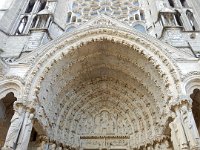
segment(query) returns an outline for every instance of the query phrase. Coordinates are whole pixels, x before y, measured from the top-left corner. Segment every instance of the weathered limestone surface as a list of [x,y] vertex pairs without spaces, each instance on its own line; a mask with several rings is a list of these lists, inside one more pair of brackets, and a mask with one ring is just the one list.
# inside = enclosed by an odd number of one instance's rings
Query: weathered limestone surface
[[[200,52],[200,37],[199,33],[200,25],[200,11],[197,1],[164,0],[138,0],[20,0],[10,0],[0,5],[0,147],[4,150],[89,150],[108,150],[200,150],[199,132],[200,128],[200,64],[199,60]],[[15,111],[12,112],[12,105]]]

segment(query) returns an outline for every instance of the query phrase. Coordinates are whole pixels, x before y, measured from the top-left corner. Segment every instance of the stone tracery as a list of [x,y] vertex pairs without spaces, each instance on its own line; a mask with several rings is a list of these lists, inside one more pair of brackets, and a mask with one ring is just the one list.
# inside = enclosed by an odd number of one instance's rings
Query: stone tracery
[[70,0],[67,4],[67,8],[68,12],[66,21],[67,23],[66,31],[68,31],[77,26],[91,19],[100,14],[103,14],[112,17],[133,27],[134,26],[136,22],[143,23],[145,20],[144,16],[144,12],[141,8],[139,4],[138,0],[126,0],[122,2],[119,0],[83,0],[75,0],[77,1]]

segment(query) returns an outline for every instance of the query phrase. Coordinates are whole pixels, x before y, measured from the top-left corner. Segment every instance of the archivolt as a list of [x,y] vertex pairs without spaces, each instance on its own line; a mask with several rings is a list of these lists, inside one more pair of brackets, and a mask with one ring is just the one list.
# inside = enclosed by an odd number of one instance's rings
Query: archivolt
[[193,90],[198,89],[200,89],[200,72],[190,72],[192,73],[188,73],[186,76],[186,77],[183,82],[184,83],[183,85],[183,89],[185,89],[185,91],[184,91],[186,95],[189,95],[193,93]]
[[[124,130],[123,134],[136,135],[140,138],[134,140],[137,144],[143,141],[149,137],[156,136],[163,133],[163,125],[167,119],[168,105],[169,100],[178,98],[180,91],[180,78],[176,67],[161,49],[145,39],[124,31],[118,31],[110,29],[103,29],[99,28],[81,32],[69,37],[43,53],[43,55],[39,55],[33,67],[27,77],[26,83],[27,99],[36,101],[42,111],[36,111],[41,113],[36,114],[37,117],[46,128],[54,131],[54,136],[51,131],[47,134],[55,140],[59,140],[69,144],[78,144],[75,137],[87,134],[79,130],[81,125],[86,125],[80,128],[86,129],[87,124],[82,118],[93,119],[104,111],[109,110],[111,114],[109,116],[116,113],[125,118],[122,122],[125,121],[130,125],[130,130],[126,132]],[[45,122],[43,118],[46,118]]]
[[0,99],[1,99],[7,95],[7,94],[11,92],[14,93],[15,97],[19,99],[22,99],[23,94],[24,90],[24,86],[20,81],[16,80],[11,80],[7,79],[9,80],[4,80],[0,82]]

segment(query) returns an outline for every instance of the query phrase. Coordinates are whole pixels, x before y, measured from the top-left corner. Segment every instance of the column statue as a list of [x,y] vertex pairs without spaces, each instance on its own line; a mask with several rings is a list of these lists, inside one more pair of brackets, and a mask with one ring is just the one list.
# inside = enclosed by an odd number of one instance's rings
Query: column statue
[[33,125],[32,120],[33,122],[34,115],[29,108],[28,108],[26,112],[22,128],[19,138],[18,145],[16,149],[17,150],[27,150],[30,138]]
[[62,150],[62,147],[60,146],[55,149],[57,150]]
[[153,150],[153,146],[151,145],[149,145],[149,147],[148,145],[146,149],[149,150]]
[[41,144],[39,148],[37,149],[40,150],[46,150],[47,148],[48,138],[45,136],[40,136],[41,142]]
[[15,102],[13,107],[14,107],[15,112],[11,120],[11,124],[7,133],[7,134],[4,146],[2,149],[15,149],[17,145],[18,139],[21,131],[24,118],[25,114],[24,108],[23,104],[16,101],[17,102]]
[[[180,149],[186,148],[187,149],[193,150],[200,149],[200,140],[197,128],[196,127],[196,123],[195,123],[191,108],[192,104],[192,100],[189,98],[191,97],[185,96],[184,95],[179,99],[171,102],[171,106],[170,106],[172,111],[176,112],[176,117],[170,126],[170,127],[172,130],[172,141],[175,149],[177,149],[175,142],[174,142],[176,138],[175,135],[177,135],[177,141],[182,141],[181,146],[180,144]],[[178,134],[174,133],[178,130],[179,132],[180,128],[184,134]],[[172,126],[173,122],[177,127],[177,129],[176,129],[173,127]],[[188,143],[183,142],[186,138],[187,142]],[[186,146],[187,143],[187,148]],[[184,140],[183,138],[184,136]]]
[[160,146],[161,148],[161,150],[172,150],[172,149],[168,140],[166,139],[162,141]]
[[171,129],[171,139],[173,143],[174,149],[178,149],[177,150],[181,149],[185,149],[187,150],[188,148],[187,140],[186,137],[181,121],[180,114],[178,110],[176,110],[176,117],[174,113],[172,115],[173,119],[174,117],[173,123],[172,121],[169,125]]
[[199,140],[200,140],[198,131],[196,127],[196,123],[195,123],[193,115],[191,110],[188,110],[188,107],[185,105],[184,104],[181,108],[181,112],[183,125],[185,131],[189,144],[190,148],[193,149],[191,148],[195,148],[199,147],[199,143],[200,145]]
[[49,150],[56,150],[56,144],[55,143],[51,143],[49,146]]
[[157,150],[161,150],[160,143],[156,143],[154,149]]

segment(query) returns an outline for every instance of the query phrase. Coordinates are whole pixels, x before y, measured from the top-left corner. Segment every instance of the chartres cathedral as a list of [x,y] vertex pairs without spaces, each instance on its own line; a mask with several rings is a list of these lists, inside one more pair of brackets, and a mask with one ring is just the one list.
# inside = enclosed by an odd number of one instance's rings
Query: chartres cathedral
[[0,0],[0,149],[5,150],[200,150],[200,17],[200,0]]

